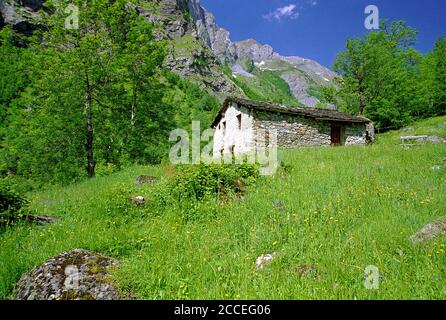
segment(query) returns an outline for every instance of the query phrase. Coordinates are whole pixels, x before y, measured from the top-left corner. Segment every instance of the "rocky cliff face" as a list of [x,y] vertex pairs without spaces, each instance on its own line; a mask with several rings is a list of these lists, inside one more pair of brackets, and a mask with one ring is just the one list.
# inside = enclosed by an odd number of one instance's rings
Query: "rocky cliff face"
[[244,96],[243,92],[222,71],[222,67],[221,62],[214,53],[212,49],[212,44],[214,42],[214,34],[208,34],[209,29],[205,26],[207,14],[197,0],[147,0],[142,2],[137,8],[138,12],[148,20],[160,26],[157,37],[171,40],[171,49],[166,61],[166,66],[171,70],[185,77],[198,84],[203,88],[209,91],[222,100],[229,95]]
[[229,38],[230,35],[228,31],[218,26],[213,15],[200,6],[199,0],[188,0],[188,7],[196,27],[197,34],[221,61],[230,63],[234,63],[237,59],[237,49],[235,45]]
[[14,30],[22,34],[31,35],[33,31],[40,27],[40,15],[36,12],[41,9],[46,0],[0,0],[0,29],[5,25],[9,25]]

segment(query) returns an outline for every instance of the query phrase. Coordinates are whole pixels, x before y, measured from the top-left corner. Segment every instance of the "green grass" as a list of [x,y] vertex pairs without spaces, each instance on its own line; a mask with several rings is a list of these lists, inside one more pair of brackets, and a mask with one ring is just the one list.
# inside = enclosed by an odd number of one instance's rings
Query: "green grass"
[[172,44],[174,49],[174,53],[176,57],[189,57],[194,55],[200,47],[200,43],[194,38],[190,35],[186,35],[172,42]]
[[[108,177],[101,177],[61,189],[31,195],[32,207],[36,212],[59,216],[57,224],[44,227],[17,226],[0,237],[0,298],[10,298],[13,286],[22,273],[63,251],[79,247],[115,257],[122,261],[113,278],[122,291],[131,291],[136,297],[146,299],[446,299],[446,238],[414,247],[408,238],[429,222],[445,216],[446,202],[446,169],[432,170],[432,166],[442,164],[446,155],[445,144],[427,144],[407,150],[393,143],[389,132],[378,144],[368,147],[306,148],[281,152],[281,158],[288,169],[282,170],[274,177],[261,178],[246,194],[244,199],[224,204],[211,203],[195,208],[198,215],[205,212],[200,219],[185,222],[176,205],[154,208],[155,201],[144,208],[134,208],[129,201],[130,196],[142,194],[150,201],[156,198],[157,186],[133,187],[134,179],[141,174],[157,175],[168,179],[170,170],[165,167],[133,167]],[[364,286],[364,269],[369,265],[378,266],[381,277],[380,290],[367,290]],[[272,252],[281,252],[269,267],[259,271],[254,270],[257,256]],[[278,201],[284,203],[284,210],[279,210],[272,204]],[[310,276],[302,275],[301,270],[307,268],[313,270]],[[431,122],[434,127],[445,119],[437,118]],[[421,123],[419,130],[429,130],[427,123]]]
[[446,138],[446,116],[439,117],[429,118],[425,120],[414,123],[406,128],[402,130],[396,131],[390,131],[386,133],[382,134],[378,136],[378,142],[387,143],[401,143],[401,136],[425,135],[432,136],[437,136]]

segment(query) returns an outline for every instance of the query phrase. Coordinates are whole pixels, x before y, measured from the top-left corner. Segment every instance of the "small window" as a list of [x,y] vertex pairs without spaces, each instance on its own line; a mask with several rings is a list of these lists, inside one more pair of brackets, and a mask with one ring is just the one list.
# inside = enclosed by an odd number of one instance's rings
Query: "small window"
[[224,122],[222,123],[223,131],[223,135],[227,134],[226,133],[226,122]]
[[242,114],[239,114],[237,117],[237,121],[238,129],[241,130],[242,126]]

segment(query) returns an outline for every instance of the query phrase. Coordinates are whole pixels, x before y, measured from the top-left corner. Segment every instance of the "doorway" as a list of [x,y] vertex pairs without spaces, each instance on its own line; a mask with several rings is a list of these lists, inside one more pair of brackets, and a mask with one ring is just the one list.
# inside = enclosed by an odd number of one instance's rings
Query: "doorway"
[[331,130],[331,141],[332,145],[338,146],[343,145],[342,132],[342,127],[338,125],[332,125]]

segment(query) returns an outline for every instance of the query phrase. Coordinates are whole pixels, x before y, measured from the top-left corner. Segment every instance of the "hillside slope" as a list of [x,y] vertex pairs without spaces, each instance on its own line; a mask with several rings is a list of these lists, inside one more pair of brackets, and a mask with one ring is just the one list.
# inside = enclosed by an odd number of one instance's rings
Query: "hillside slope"
[[[190,202],[185,199],[176,205],[157,205],[161,190],[158,185],[134,186],[137,175],[145,174],[158,176],[167,181],[171,178],[173,167],[133,167],[116,174],[97,178],[64,188],[30,195],[33,211],[59,217],[57,223],[45,227],[17,226],[0,235],[0,298],[10,297],[14,284],[23,272],[64,251],[79,247],[114,257],[122,262],[113,280],[123,292],[130,292],[140,299],[446,299],[446,239],[441,237],[416,246],[409,238],[426,224],[443,217],[446,209],[446,169],[444,144],[426,144],[406,150],[392,141],[386,141],[378,136],[381,143],[367,147],[331,148],[304,148],[282,152],[280,156],[284,165],[276,176],[258,180],[255,186],[248,189],[244,198],[222,202],[215,199],[204,202]],[[377,266],[380,275],[379,290],[367,290],[364,285],[365,268],[370,265]],[[256,257],[273,252],[280,253],[264,270],[255,270]],[[142,194],[150,203],[143,207],[133,207],[129,198]],[[431,129],[443,128],[446,120],[437,117]]]
[[446,138],[446,116],[430,118],[416,122],[408,127],[398,131],[390,131],[384,134],[379,135],[378,143],[401,143],[401,136],[413,136],[418,135],[435,136],[439,137]]

